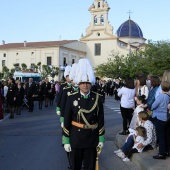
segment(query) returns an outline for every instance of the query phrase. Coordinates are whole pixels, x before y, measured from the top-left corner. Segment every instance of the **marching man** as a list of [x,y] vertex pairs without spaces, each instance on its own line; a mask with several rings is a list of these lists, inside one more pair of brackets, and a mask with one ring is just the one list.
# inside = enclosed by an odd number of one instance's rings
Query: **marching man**
[[65,67],[64,76],[66,80],[66,82],[61,85],[59,91],[57,102],[57,103],[56,111],[57,115],[60,115],[60,105],[63,92],[63,88],[66,87],[70,87],[71,85],[71,83],[69,82],[71,82],[69,78],[69,74],[71,70],[71,65],[70,67],[69,65]]
[[73,170],[80,170],[83,162],[84,162],[84,169],[89,170],[95,170],[96,159],[97,155],[97,148],[102,148],[104,143],[104,135],[105,131],[104,124],[104,113],[102,100],[100,95],[91,91],[91,87],[95,82],[95,78],[93,70],[91,65],[88,59],[80,59],[78,65],[77,73],[75,77],[76,77],[76,81],[79,86],[79,91],[69,95],[67,99],[64,116],[64,120],[63,135],[62,142],[66,151],[70,152],[72,167]]

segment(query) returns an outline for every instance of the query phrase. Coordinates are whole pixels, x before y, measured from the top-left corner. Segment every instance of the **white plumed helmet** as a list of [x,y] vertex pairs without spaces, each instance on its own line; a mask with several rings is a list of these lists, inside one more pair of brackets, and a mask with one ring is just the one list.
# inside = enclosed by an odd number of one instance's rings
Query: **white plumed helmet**
[[92,84],[92,85],[95,84],[96,78],[95,80],[94,72],[89,60],[86,58],[82,58],[84,59],[80,59],[78,63],[78,67],[76,73],[77,71],[76,75],[75,80],[77,84],[81,83],[82,82],[88,82]]
[[65,67],[64,76],[65,78],[69,75],[71,70],[71,66],[69,65]]
[[76,73],[78,66],[78,64],[76,63],[74,63],[71,68],[70,74],[69,75],[69,79],[73,81],[75,84],[76,82],[75,81]]

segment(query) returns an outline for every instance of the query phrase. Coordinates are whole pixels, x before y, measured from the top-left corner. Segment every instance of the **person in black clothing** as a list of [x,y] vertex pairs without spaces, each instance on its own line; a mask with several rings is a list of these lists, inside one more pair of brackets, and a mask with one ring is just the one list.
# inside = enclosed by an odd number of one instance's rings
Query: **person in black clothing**
[[50,88],[51,90],[51,85],[48,78],[46,78],[44,83],[43,84],[43,89],[44,91],[43,96],[44,94],[44,99],[45,107],[48,107],[49,94]]
[[42,109],[43,99],[44,97],[43,96],[44,88],[43,90],[44,86],[43,88],[42,80],[40,80],[37,88],[38,100],[39,109]]
[[80,170],[82,166],[82,161],[84,161],[84,169],[89,170],[95,170],[96,160],[97,153],[96,148],[102,148],[104,144],[104,135],[105,131],[104,124],[104,115],[103,104],[101,98],[99,94],[91,91],[91,84],[95,84],[95,78],[93,78],[94,74],[88,63],[88,59],[84,58],[84,59],[79,60],[79,65],[80,71],[78,68],[78,74],[76,77],[76,81],[79,85],[80,90],[68,96],[65,109],[64,120],[63,135],[62,142],[66,151],[70,152],[71,156],[72,170]]
[[117,78],[114,84],[115,89],[114,87],[115,100],[119,101],[120,99],[120,97],[118,95],[118,90],[120,87],[120,80],[118,79]]
[[101,81],[101,89],[100,93],[102,96],[102,100],[104,104],[105,102],[105,94],[107,90],[106,91],[106,86],[105,81]]
[[16,89],[16,114],[19,115],[21,114],[21,109],[24,97],[24,90],[20,82],[18,82]]
[[49,89],[49,93],[48,97],[49,95],[50,105],[53,105],[54,100],[55,96],[55,89],[54,84],[51,84],[50,91]]
[[16,99],[16,86],[15,82],[13,78],[10,78],[8,82],[8,89],[6,97],[7,97],[7,101],[10,112],[10,117],[8,118],[13,119],[14,117],[14,110]]
[[62,106],[60,106],[63,90],[64,87],[71,87],[71,82],[69,78],[69,74],[71,69],[71,66],[68,65],[65,67],[64,76],[66,80],[66,82],[60,85],[60,87],[58,95],[57,104],[56,111],[57,115],[60,115],[60,107]]
[[26,88],[25,91],[26,89],[25,93],[26,91],[26,95],[28,102],[29,108],[29,112],[33,112],[34,102],[33,104],[34,98],[34,96],[36,92],[36,88],[35,83],[34,83],[32,78],[29,78],[29,82],[26,84]]

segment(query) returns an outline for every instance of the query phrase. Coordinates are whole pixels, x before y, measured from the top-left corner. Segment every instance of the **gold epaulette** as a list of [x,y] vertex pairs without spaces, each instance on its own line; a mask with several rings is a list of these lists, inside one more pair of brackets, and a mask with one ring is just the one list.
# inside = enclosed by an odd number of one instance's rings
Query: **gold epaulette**
[[92,91],[94,93],[99,95],[100,96],[104,96],[96,92]]
[[73,93],[69,93],[68,96],[74,95],[78,93],[79,92],[75,92]]
[[72,87],[70,87],[67,86],[63,88],[63,90],[71,88]]

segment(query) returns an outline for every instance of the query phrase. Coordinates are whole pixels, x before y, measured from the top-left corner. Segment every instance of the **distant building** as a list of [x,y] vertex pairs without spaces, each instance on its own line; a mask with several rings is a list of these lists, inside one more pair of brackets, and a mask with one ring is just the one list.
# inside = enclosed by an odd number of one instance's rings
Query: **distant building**
[[86,30],[86,35],[82,35],[79,41],[77,40],[50,41],[44,42],[33,42],[13,43],[5,44],[5,41],[2,41],[2,45],[0,45],[0,71],[2,71],[2,67],[6,66],[10,69],[14,67],[13,64],[20,66],[24,62],[29,68],[33,68],[35,63],[36,65],[39,61],[43,65],[48,65],[58,67],[60,68],[60,72],[59,79],[62,77],[64,68],[66,65],[70,65],[77,61],[81,58],[86,57],[90,59],[92,63],[93,67],[95,67],[107,61],[107,58],[111,55],[113,51],[117,53],[126,55],[130,53],[131,51],[136,50],[144,45],[146,40],[143,36],[142,31],[138,25],[133,21],[130,18],[122,24],[117,30],[117,34],[115,36],[113,33],[113,27],[109,24],[108,15],[110,8],[108,4],[105,0],[94,0],[94,3],[90,6],[89,11],[91,14],[91,20],[89,25]]

